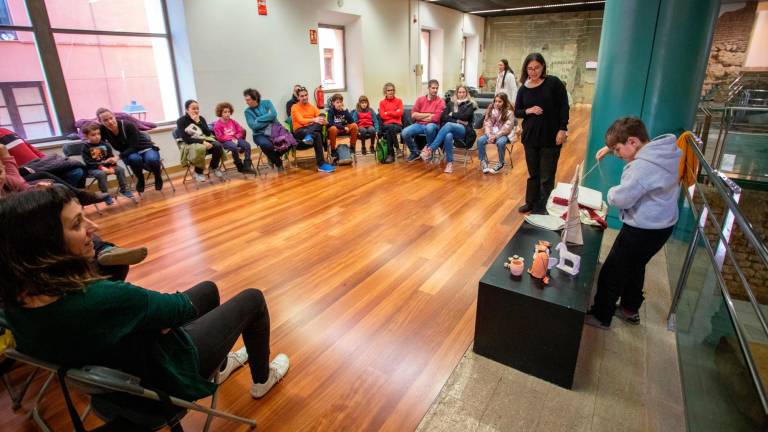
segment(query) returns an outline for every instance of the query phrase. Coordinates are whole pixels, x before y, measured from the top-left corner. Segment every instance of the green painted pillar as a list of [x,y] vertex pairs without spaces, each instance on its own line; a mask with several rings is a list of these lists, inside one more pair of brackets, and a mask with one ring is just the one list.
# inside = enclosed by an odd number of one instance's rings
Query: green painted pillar
[[[639,116],[646,124],[652,137],[669,132],[678,133],[692,126],[707,64],[712,36],[720,5],[720,0],[614,0],[606,2],[598,58],[598,72],[585,160],[585,172],[595,164],[594,155],[604,144],[605,131],[615,119],[625,116]],[[624,162],[609,155],[584,181],[584,185],[601,191],[606,195],[609,188],[619,183]],[[617,209],[610,208],[608,224],[615,228],[619,224]]]

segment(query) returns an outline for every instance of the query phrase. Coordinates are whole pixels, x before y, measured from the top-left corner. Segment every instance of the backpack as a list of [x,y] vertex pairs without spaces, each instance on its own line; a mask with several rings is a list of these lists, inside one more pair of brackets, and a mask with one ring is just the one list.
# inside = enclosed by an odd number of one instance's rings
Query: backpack
[[375,153],[376,159],[379,163],[383,163],[386,158],[387,158],[388,154],[388,147],[387,143],[386,138],[381,138],[377,143],[375,149]]
[[339,144],[336,150],[338,159],[337,160],[337,165],[349,165],[353,163],[349,145],[343,144]]

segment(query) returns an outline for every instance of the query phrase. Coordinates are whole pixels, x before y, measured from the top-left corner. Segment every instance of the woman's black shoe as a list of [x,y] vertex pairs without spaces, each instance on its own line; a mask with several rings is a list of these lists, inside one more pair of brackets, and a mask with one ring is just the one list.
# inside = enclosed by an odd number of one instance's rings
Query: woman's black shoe
[[518,211],[522,213],[527,213],[532,211],[533,209],[533,205],[528,203],[527,203],[522,206],[518,208]]

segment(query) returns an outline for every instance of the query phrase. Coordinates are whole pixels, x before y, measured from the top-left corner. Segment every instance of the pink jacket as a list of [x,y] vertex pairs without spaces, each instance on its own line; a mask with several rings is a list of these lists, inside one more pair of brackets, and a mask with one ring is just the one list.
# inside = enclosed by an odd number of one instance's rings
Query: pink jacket
[[244,130],[240,124],[233,119],[225,121],[221,118],[215,122],[213,129],[214,134],[218,142],[226,142],[244,138]]
[[[515,133],[514,128],[514,112],[510,110],[506,118],[502,120],[500,111],[494,108],[488,108],[493,110],[490,113],[485,119],[483,125],[484,132],[486,136],[490,136],[493,134],[497,136],[502,136],[506,135],[509,136],[510,141],[514,141],[514,137]],[[497,132],[493,132],[495,128]]]
[[431,102],[426,96],[420,96],[416,101],[411,112],[432,113],[432,117],[430,121],[417,121],[412,118],[415,123],[425,124],[432,123],[440,124],[441,115],[445,107],[445,101],[437,95]]

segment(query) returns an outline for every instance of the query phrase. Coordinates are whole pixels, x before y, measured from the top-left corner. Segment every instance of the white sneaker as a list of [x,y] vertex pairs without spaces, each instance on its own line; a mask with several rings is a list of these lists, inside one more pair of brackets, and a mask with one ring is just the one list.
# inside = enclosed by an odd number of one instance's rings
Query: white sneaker
[[481,171],[486,174],[489,173],[490,173],[490,169],[488,165],[487,161],[483,160],[481,162]]
[[202,183],[207,181],[207,179],[205,175],[197,173],[194,173],[193,176],[194,180],[199,183]]
[[492,174],[497,174],[501,172],[504,167],[504,164],[499,162],[491,169],[488,171]]
[[269,375],[267,381],[264,383],[254,383],[252,386],[251,393],[252,397],[257,398],[257,399],[263,397],[276,383],[280,381],[287,372],[289,367],[289,359],[287,355],[280,353],[271,361],[269,369]]
[[218,168],[212,171],[217,178],[222,179],[226,176],[221,168]]
[[230,376],[232,372],[240,368],[247,362],[248,358],[248,354],[245,347],[242,348],[234,352],[230,352],[227,357],[227,361],[225,366],[223,370],[220,370],[218,374],[215,379],[215,383],[219,384],[223,382]]

